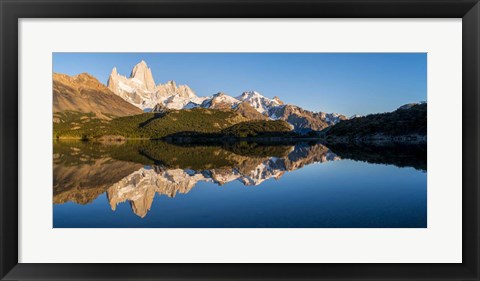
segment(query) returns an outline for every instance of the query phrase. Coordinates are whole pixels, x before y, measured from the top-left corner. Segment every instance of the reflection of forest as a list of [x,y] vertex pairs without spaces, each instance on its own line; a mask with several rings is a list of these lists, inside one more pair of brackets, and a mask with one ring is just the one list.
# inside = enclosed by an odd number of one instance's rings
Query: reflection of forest
[[412,167],[419,170],[427,171],[427,145],[409,145],[389,143],[385,143],[381,145],[369,145],[361,144],[363,145],[347,144],[328,144],[330,150],[343,159],[349,159],[377,164],[385,164],[394,165],[398,167]]
[[[245,185],[256,186],[271,178],[278,179],[286,172],[299,169],[311,163],[321,163],[340,159],[337,155],[356,160],[413,167],[426,170],[426,149],[420,150],[395,147],[370,148],[334,147],[336,154],[320,143],[301,143],[286,145],[263,145],[252,143],[235,143],[219,145],[176,145],[158,141],[129,142],[105,145],[97,143],[73,141],[54,142],[53,173],[54,180],[53,191],[53,202],[58,204],[70,201],[81,204],[88,204],[105,191],[113,211],[119,203],[128,201],[134,213],[141,217],[146,215],[152,204],[155,194],[173,197],[178,193],[188,193],[199,181],[210,182],[220,185],[233,181],[239,181]],[[425,160],[423,165],[418,159]]]

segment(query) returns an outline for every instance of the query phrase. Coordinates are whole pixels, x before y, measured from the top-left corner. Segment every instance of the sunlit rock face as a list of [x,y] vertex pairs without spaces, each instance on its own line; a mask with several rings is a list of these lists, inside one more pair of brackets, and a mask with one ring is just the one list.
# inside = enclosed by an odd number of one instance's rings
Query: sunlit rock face
[[119,74],[116,68],[114,67],[109,77],[107,87],[113,92],[128,102],[142,109],[146,106],[152,104],[151,108],[156,104],[153,100],[155,97],[156,88],[152,73],[150,69],[144,61],[142,61],[133,67],[129,78]]
[[198,97],[190,87],[186,85],[178,85],[173,81],[169,81],[163,84],[156,85],[151,70],[147,65],[145,61],[142,61],[134,66],[129,77],[124,76],[119,74],[116,68],[114,67],[109,77],[107,85],[110,90],[128,102],[144,110],[150,110],[158,104],[161,104],[170,109],[181,109],[190,102],[198,104],[202,103],[206,99]]

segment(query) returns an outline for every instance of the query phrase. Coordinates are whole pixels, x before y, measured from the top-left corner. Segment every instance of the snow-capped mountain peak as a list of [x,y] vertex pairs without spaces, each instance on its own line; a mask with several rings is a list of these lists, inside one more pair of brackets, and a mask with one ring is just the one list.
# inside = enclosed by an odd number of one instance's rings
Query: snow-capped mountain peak
[[232,97],[222,92],[218,92],[220,93],[215,94],[210,98],[205,99],[201,105],[201,106],[205,108],[220,109],[230,109],[234,107],[241,102],[237,99]]
[[274,95],[273,101],[279,104],[280,105],[284,105],[284,102],[282,100],[281,101],[279,97],[275,96]]
[[160,103],[171,109],[181,109],[191,101],[196,103],[201,104],[205,98],[199,98],[189,86],[185,85],[177,85],[175,81],[171,80],[163,84],[156,85],[151,70],[145,61],[142,61],[133,67],[129,79],[125,76],[120,75],[115,67],[112,70],[107,85],[110,90],[132,104],[144,110],[152,109],[156,104]]
[[242,101],[247,99],[256,98],[266,98],[258,92],[256,91],[244,91],[240,96],[236,97],[238,100],[242,100]]
[[[149,68],[142,64],[137,64],[132,71],[129,78],[118,73],[116,67],[113,68],[108,81],[107,85],[110,90],[128,102],[142,109],[146,107],[147,102],[155,92],[155,84]],[[152,102],[151,108],[157,103]]]
[[267,112],[271,107],[278,106],[284,104],[278,98],[270,99],[262,95],[258,92],[254,91],[243,92],[240,96],[236,97],[236,99],[243,102],[246,101],[254,108],[259,112],[263,114]]

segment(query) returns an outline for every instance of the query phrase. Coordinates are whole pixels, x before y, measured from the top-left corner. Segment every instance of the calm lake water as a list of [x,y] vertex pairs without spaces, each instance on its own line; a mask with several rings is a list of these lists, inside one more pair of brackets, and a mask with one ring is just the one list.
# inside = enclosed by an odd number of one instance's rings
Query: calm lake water
[[426,146],[360,146],[332,145],[328,147],[318,143],[301,143],[282,145],[243,143],[216,145],[183,145],[152,141],[103,144],[75,141],[55,141],[54,145],[53,166],[53,227],[58,228],[97,228],[128,227],[138,228],[216,228],[220,227],[249,228],[427,228],[427,177]]

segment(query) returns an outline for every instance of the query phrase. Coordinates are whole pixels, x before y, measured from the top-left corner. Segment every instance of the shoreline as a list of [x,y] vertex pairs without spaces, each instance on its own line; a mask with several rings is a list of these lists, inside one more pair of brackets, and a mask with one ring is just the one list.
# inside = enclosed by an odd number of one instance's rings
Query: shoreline
[[106,136],[98,138],[53,137],[53,141],[78,141],[102,143],[117,143],[131,141],[164,141],[169,143],[188,144],[207,144],[245,142],[272,143],[286,143],[309,142],[317,142],[325,144],[344,144],[367,145],[381,146],[391,144],[420,145],[427,145],[427,136],[417,135],[389,136],[381,135],[376,135],[357,137],[322,137],[303,136],[277,137],[273,136],[257,137],[228,137],[184,136],[169,136],[161,138],[130,138],[119,136]]

